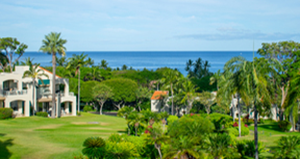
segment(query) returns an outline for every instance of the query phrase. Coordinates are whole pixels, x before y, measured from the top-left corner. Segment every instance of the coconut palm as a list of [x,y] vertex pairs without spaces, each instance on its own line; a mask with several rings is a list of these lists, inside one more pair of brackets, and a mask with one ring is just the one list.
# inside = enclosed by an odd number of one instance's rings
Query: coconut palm
[[180,102],[187,102],[188,106],[187,105],[186,113],[189,114],[191,109],[192,109],[193,103],[195,100],[196,94],[196,90],[198,89],[190,80],[186,79],[185,78],[182,84],[181,94],[183,95],[182,101]]
[[27,59],[26,57],[24,61],[21,61],[21,65],[25,66],[29,66],[31,64],[36,65],[36,63],[33,63],[34,58],[31,59],[29,56]]
[[42,78],[40,78],[44,76],[48,78],[50,77],[47,74],[46,75],[42,69],[39,69],[39,65],[41,64],[32,65],[31,61],[30,63],[29,61],[29,70],[25,71],[22,78],[26,78],[27,77],[32,78],[33,84],[32,86],[33,90],[33,107],[35,112],[37,112],[36,98],[35,96],[36,80],[37,78],[40,79],[41,82],[43,82]]
[[241,113],[242,115],[241,109],[240,100],[242,97],[243,101],[248,99],[246,92],[247,87],[246,89],[244,82],[246,81],[242,80],[248,75],[248,73],[247,71],[246,73],[244,68],[247,64],[247,63],[246,59],[240,56],[238,57],[234,57],[227,62],[224,67],[224,70],[232,73],[228,80],[226,81],[230,83],[232,90],[230,94],[229,93],[230,96],[235,95],[236,95],[238,111],[239,117],[238,115],[239,125],[239,137],[241,137]]
[[55,118],[56,106],[56,99],[55,101],[56,95],[56,91],[55,93],[56,87],[56,54],[58,54],[64,56],[65,56],[66,52],[65,54],[66,48],[63,46],[66,44],[67,40],[63,39],[61,39],[61,33],[52,32],[47,35],[46,35],[44,40],[42,41],[43,45],[40,48],[41,51],[48,54],[52,55],[52,66],[53,70],[52,89],[52,118]]
[[78,102],[77,108],[79,113],[80,111],[80,67],[82,67],[86,66],[90,64],[90,60],[88,60],[86,59],[88,55],[86,55],[83,53],[79,55],[73,54],[71,58],[69,58],[69,62],[66,68],[71,70],[75,69],[75,74],[76,76],[78,72]]
[[97,67],[93,67],[91,72],[87,73],[85,78],[88,79],[90,79],[94,81],[101,81],[102,79],[101,73],[99,69]]
[[167,69],[163,74],[163,78],[161,80],[162,83],[164,83],[164,89],[167,89],[171,91],[172,99],[172,103],[171,114],[174,115],[174,100],[173,102],[174,94],[174,87],[173,87],[176,82],[178,82],[178,81],[182,75],[177,71],[171,69]]

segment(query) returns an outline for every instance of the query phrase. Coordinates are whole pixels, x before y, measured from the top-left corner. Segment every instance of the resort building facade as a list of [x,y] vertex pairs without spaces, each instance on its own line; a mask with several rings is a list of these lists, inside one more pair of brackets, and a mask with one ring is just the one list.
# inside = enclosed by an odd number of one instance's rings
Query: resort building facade
[[33,91],[33,79],[28,77],[22,78],[25,71],[29,70],[29,66],[16,66],[14,71],[10,73],[4,72],[0,73],[0,107],[12,108],[14,111],[14,116],[18,117],[23,116],[27,117],[33,115],[33,113],[42,111],[50,113],[52,110],[52,92],[56,91],[56,108],[56,114],[61,114],[61,116],[73,115],[74,117],[76,114],[76,97],[73,92],[69,92],[69,83],[68,79],[63,78],[57,75],[56,76],[56,86],[54,91],[52,89],[52,80],[53,74],[49,71],[41,67],[40,67],[48,77],[42,76],[41,79],[36,79],[35,91]]

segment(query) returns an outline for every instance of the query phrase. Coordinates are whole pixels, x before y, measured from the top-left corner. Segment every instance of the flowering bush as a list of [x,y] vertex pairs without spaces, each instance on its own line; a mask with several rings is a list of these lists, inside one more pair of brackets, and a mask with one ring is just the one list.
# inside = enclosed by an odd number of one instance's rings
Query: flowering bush
[[248,128],[248,125],[247,124],[243,125]]
[[239,126],[237,122],[236,121],[233,125],[233,127],[238,127]]

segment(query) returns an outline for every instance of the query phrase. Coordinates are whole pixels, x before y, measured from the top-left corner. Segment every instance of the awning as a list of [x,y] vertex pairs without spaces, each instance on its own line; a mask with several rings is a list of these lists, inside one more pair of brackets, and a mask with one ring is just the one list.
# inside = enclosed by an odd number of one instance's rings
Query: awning
[[0,97],[0,100],[5,100],[7,98],[3,97]]
[[52,102],[52,98],[40,98],[42,99],[38,99],[38,102]]
[[41,80],[38,80],[38,85],[49,85],[50,84],[50,80],[49,79],[45,79],[44,81],[43,79],[43,83]]

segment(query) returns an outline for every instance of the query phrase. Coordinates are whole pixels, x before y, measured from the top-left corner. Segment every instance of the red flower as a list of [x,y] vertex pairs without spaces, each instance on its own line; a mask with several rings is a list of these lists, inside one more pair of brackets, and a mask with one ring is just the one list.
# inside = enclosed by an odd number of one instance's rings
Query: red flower
[[245,126],[246,127],[248,128],[248,125],[246,123]]
[[143,133],[147,134],[151,132],[149,130],[144,130],[146,131]]
[[233,127],[237,127],[238,125],[238,123],[236,121],[233,125]]
[[194,114],[195,113],[191,113],[190,116],[193,116]]

